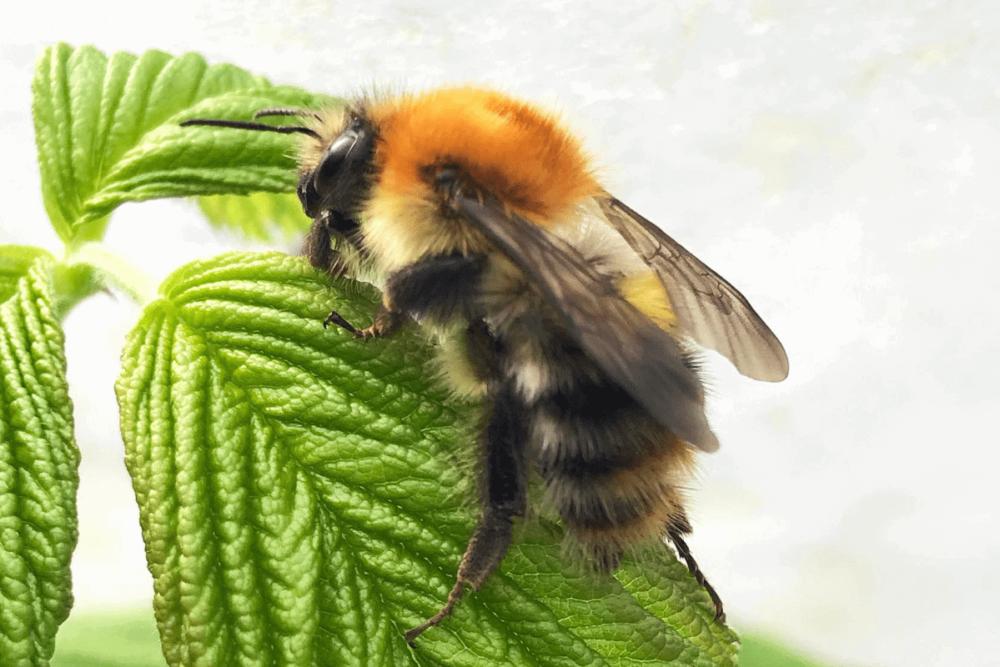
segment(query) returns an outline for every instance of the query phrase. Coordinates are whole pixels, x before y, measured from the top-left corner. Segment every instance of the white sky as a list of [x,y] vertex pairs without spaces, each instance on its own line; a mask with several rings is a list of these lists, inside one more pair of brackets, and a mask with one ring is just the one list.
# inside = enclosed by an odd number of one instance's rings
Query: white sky
[[[415,89],[444,82],[485,82],[559,108],[600,158],[610,189],[661,225],[745,292],[785,342],[793,375],[783,385],[754,384],[713,358],[711,416],[724,448],[705,460],[693,508],[693,550],[725,599],[736,627],[770,632],[837,664],[982,666],[996,661],[1000,595],[996,419],[1000,365],[997,252],[1000,235],[1000,5],[990,2],[802,2],[794,0],[635,2],[527,2],[470,10],[449,0],[422,3],[218,2],[175,0],[168,2],[17,3],[0,24],[0,127],[2,139],[0,241],[58,247],[41,206],[29,108],[33,63],[46,45],[60,40],[112,50],[198,50],[214,62],[230,61],[280,81],[338,95],[375,83]],[[150,592],[131,491],[124,471],[112,387],[123,337],[138,315],[128,300],[101,295],[79,307],[66,321],[70,373],[83,463],[80,502],[82,534],[74,565],[78,610],[147,604]],[[237,245],[207,229],[189,204],[175,201],[126,206],[115,216],[106,242],[159,280],[178,265]]]

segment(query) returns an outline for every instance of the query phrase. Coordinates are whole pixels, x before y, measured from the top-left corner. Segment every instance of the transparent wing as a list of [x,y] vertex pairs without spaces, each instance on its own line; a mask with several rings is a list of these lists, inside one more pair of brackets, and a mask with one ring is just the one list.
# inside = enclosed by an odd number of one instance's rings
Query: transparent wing
[[651,222],[614,197],[608,196],[598,200],[606,219],[627,242],[658,275],[668,293],[682,333],[700,345],[717,351],[729,359],[741,373],[758,380],[781,381],[788,375],[788,359],[782,344],[741,293],[728,282]]
[[448,204],[465,218],[532,280],[540,294],[563,318],[565,324],[582,348],[609,377],[623,387],[661,423],[682,439],[706,451],[718,449],[718,443],[705,418],[703,388],[695,374],[684,362],[683,352],[678,342],[622,298],[609,278],[594,270],[572,246],[534,224],[503,208],[498,202],[488,197],[466,195],[459,191],[448,195]]

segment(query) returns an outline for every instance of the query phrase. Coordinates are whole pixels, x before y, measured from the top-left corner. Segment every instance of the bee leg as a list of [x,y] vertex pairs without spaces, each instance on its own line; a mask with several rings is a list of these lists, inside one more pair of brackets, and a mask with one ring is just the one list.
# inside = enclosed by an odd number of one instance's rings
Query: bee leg
[[459,566],[456,581],[443,607],[424,622],[406,632],[405,638],[411,645],[420,634],[439,623],[448,616],[461,598],[467,585],[477,591],[502,561],[511,543],[513,518],[523,516],[526,508],[524,447],[527,437],[523,408],[511,389],[503,386],[494,398],[494,407],[483,437],[483,451],[484,459],[482,488],[484,508],[478,524],[468,544]]
[[486,257],[480,254],[464,255],[458,252],[428,256],[401,268],[387,278],[385,288],[387,299],[397,308],[417,319],[445,323],[457,317],[469,318],[473,316],[479,293],[480,279],[486,264]]
[[450,614],[463,595],[466,586],[470,586],[477,591],[502,560],[511,542],[513,516],[520,516],[523,512],[517,514],[505,508],[489,508],[484,513],[467,547],[459,566],[455,584],[450,592],[444,605],[439,611],[422,623],[409,630],[405,634],[406,641],[412,645],[418,636],[428,629],[438,624]]
[[364,340],[390,335],[399,328],[405,318],[403,314],[383,304],[376,313],[372,324],[361,330],[349,322],[334,309],[322,322],[325,329],[332,323],[346,330],[358,338]]
[[690,527],[685,519],[680,527],[671,526],[668,530],[668,535],[678,554],[685,562],[691,574],[695,579],[706,591],[714,604],[716,620],[724,623],[726,618],[721,598],[699,567],[682,535],[691,531]]
[[465,333],[466,355],[471,364],[475,377],[484,382],[489,382],[499,377],[502,371],[502,347],[493,335],[484,319],[478,318],[470,322]]

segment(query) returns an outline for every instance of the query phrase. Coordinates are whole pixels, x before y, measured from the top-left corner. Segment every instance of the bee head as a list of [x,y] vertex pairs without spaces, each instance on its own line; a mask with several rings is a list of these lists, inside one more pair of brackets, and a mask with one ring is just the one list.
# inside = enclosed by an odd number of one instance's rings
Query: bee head
[[[372,123],[360,112],[348,110],[338,117],[335,129],[329,126],[331,115],[296,109],[277,108],[262,110],[256,113],[252,122],[220,119],[191,119],[181,122],[181,126],[210,126],[289,134],[297,133],[309,136],[303,151],[304,160],[296,192],[305,213],[314,220],[324,218],[333,231],[346,234],[357,228],[356,213],[369,188],[370,175],[373,169],[373,158],[376,132]],[[267,116],[283,116],[310,117],[314,122],[307,125],[272,125],[255,121]]]
[[326,215],[333,220],[353,220],[368,190],[373,161],[375,138],[375,128],[363,115],[347,111],[343,128],[323,147],[315,165],[301,172],[297,189],[297,195],[306,214],[313,219]]

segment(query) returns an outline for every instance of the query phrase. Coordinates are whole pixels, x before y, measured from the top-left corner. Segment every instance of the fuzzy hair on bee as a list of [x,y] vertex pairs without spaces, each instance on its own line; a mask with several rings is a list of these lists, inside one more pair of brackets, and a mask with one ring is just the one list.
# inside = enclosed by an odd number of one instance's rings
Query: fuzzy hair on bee
[[[409,317],[430,330],[460,334],[443,364],[457,392],[481,395],[486,415],[478,443],[480,516],[458,568],[455,586],[439,611],[405,634],[409,642],[447,617],[468,587],[478,589],[501,562],[512,541],[514,521],[526,514],[529,479],[539,478],[546,505],[560,517],[572,544],[599,572],[615,569],[624,553],[638,545],[670,542],[713,601],[718,619],[724,618],[722,601],[699,568],[684,539],[691,530],[683,493],[692,475],[697,451],[713,452],[719,444],[706,419],[694,345],[719,351],[748,377],[777,382],[788,374],[788,362],[782,344],[737,289],[652,223],[605,190],[578,140],[550,113],[502,93],[472,86],[363,99],[332,110],[267,109],[251,121],[193,119],[182,123],[300,134],[298,197],[314,223],[305,247],[311,264],[334,275],[372,276],[383,288],[383,301],[370,326],[360,328],[333,311],[326,320],[361,339],[389,335]],[[276,125],[260,120],[272,116],[296,117],[302,124]]]

